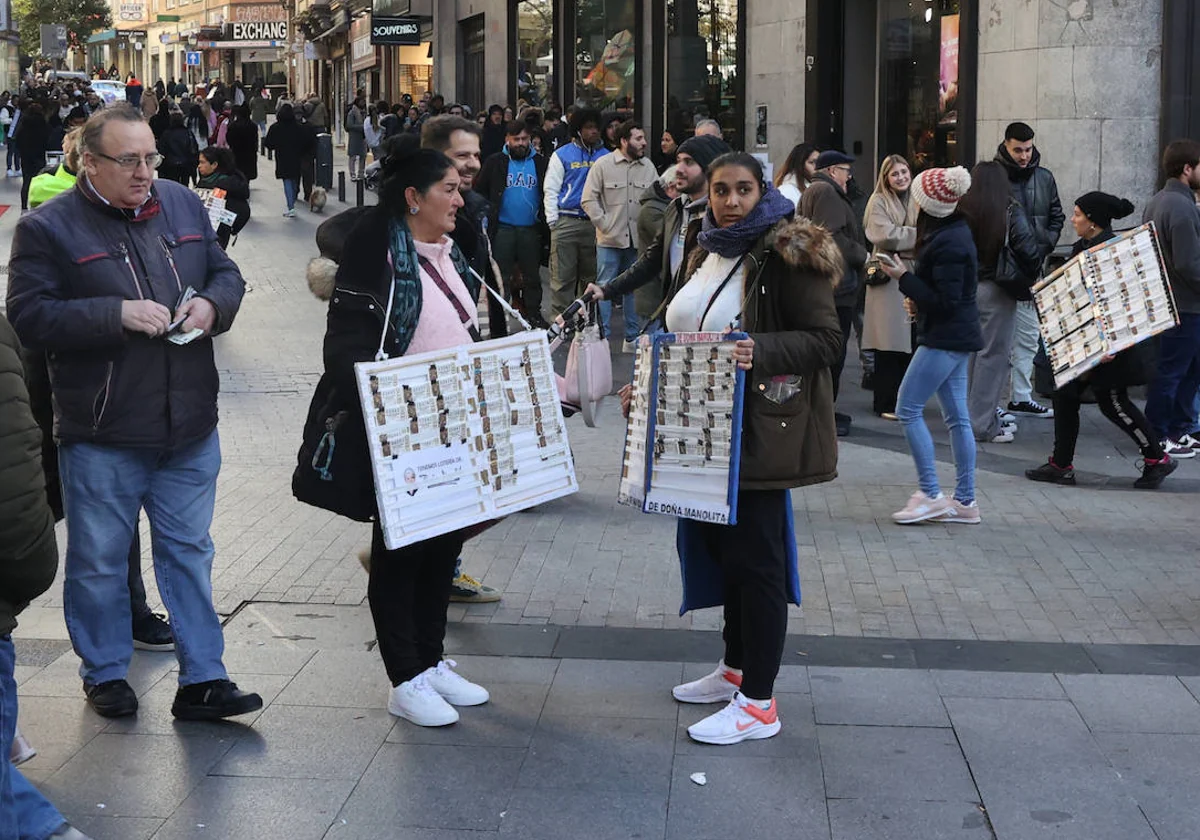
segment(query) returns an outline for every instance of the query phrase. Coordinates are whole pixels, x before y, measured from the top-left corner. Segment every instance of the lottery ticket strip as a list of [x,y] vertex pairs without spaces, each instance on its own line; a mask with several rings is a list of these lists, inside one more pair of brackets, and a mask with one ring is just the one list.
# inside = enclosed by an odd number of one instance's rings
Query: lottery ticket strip
[[195,189],[194,191],[201,199],[209,213],[210,223],[215,231],[222,224],[233,225],[237,218],[235,213],[226,209],[225,196],[225,191],[220,189]]
[[578,491],[577,483],[545,333],[535,331],[448,350],[356,365],[385,543],[392,549],[508,514]]
[[618,502],[647,511],[725,524],[736,523],[737,466],[740,455],[740,424],[744,374],[738,370],[732,354],[737,335],[723,336],[717,333],[680,333],[641,338],[635,358],[634,385]]
[[1057,387],[1064,385],[1098,364],[1104,355],[1112,355],[1173,327],[1178,322],[1175,304],[1153,224],[1148,223],[1078,255],[1034,287],[1033,298]]

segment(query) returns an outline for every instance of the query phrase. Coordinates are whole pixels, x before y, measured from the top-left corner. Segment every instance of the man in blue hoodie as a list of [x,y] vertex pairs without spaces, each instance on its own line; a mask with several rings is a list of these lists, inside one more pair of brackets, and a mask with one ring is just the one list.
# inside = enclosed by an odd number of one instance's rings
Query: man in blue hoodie
[[542,198],[542,187],[546,180],[547,159],[532,150],[529,129],[523,120],[512,120],[505,126],[505,143],[502,150],[486,158],[474,188],[488,200],[490,208],[487,228],[493,244],[493,256],[503,277],[503,288],[511,292],[515,289],[514,270],[519,268],[521,279],[521,296],[526,316],[535,327],[543,328],[548,326],[541,310],[542,292],[540,273],[543,252],[549,241]]
[[582,206],[583,188],[592,165],[608,152],[601,143],[600,114],[594,109],[581,108],[575,111],[570,122],[572,141],[556,150],[549,161],[543,190],[545,219],[551,230],[550,268],[551,272],[551,305],[556,315],[566,309],[588,284],[595,282],[597,271],[596,235],[593,225]]

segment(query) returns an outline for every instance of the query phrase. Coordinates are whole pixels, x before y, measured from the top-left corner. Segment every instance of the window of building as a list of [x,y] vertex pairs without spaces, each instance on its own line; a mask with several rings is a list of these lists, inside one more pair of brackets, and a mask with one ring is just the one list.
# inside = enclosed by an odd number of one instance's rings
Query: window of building
[[516,97],[532,106],[541,107],[553,100],[554,80],[553,73],[554,5],[553,0],[519,0],[517,4],[516,23],[517,64],[516,69]]
[[961,133],[970,130],[972,120],[962,115],[960,97],[960,36],[962,15],[959,0],[935,0],[914,4],[906,0],[882,0],[880,4],[880,138],[882,151],[903,153],[916,172],[929,167],[963,164],[967,159]]
[[633,116],[637,103],[637,61],[640,3],[635,0],[577,0],[575,4],[575,64],[574,85],[575,101],[581,105]]
[[678,143],[693,134],[696,121],[708,118],[717,120],[721,125],[725,139],[735,148],[743,148],[741,137],[744,125],[744,82],[738,47],[742,14],[739,0],[666,0],[667,63],[666,68],[666,129],[671,131]]

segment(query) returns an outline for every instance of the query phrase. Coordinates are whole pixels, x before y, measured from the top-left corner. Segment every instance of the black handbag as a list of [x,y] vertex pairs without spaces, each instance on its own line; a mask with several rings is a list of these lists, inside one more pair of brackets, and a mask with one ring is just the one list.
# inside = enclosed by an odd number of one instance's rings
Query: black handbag
[[307,416],[292,482],[293,495],[300,501],[351,519],[364,522],[373,520],[378,512],[364,422],[356,393],[343,398],[325,373],[317,385]]
[[866,261],[864,268],[864,281],[867,286],[880,286],[885,285],[892,279],[882,269],[880,261],[877,257],[872,257]]

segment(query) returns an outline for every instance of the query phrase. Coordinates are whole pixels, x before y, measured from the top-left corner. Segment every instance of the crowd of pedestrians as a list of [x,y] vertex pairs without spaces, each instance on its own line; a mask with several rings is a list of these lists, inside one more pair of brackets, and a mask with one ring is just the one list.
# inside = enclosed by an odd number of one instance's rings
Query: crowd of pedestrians
[[[1136,488],[1157,488],[1180,460],[1200,453],[1200,263],[1200,142],[1176,141],[1162,156],[1166,186],[1147,203],[1144,218],[1155,222],[1182,323],[1157,342],[1136,345],[1052,394],[1052,408],[1033,400],[1032,371],[1039,341],[1031,294],[1066,220],[1052,174],[1043,166],[1029,125],[1010,124],[993,161],[917,172],[899,154],[885,157],[870,195],[856,188],[850,154],[799,143],[771,183],[757,158],[731,149],[712,120],[654,139],[635,121],[584,109],[490,109],[478,115],[435,96],[390,105],[356,96],[344,115],[351,178],[363,177],[368,155],[381,162],[380,204],[333,216],[317,234],[324,261],[310,268],[310,286],[329,306],[321,376],[306,423],[293,489],[300,499],[372,525],[368,594],[394,715],[421,726],[446,726],[491,696],[443,655],[449,602],[497,601],[500,595],[461,571],[462,530],[389,551],[380,528],[354,371],[358,362],[467,345],[482,338],[478,304],[484,284],[518,304],[538,327],[586,291],[595,296],[606,328],[620,305],[624,351],[645,331],[745,331],[732,353],[747,376],[736,526],[678,521],[686,608],[723,606],[724,654],[713,673],[672,689],[679,702],[726,704],[687,730],[696,741],[721,745],[774,736],[782,728],[773,694],[786,631],[788,602],[800,599],[790,489],[837,478],[837,437],[850,433],[850,415],[835,410],[848,344],[857,330],[861,351],[872,351],[873,410],[901,425],[917,470],[917,490],[893,519],[899,523],[980,523],[975,470],[976,444],[1013,441],[1017,417],[1054,418],[1055,450],[1028,478],[1070,485],[1085,388],[1093,393],[1102,413],[1138,444],[1145,462]],[[330,116],[319,96],[278,102],[269,128],[262,91],[218,84],[202,96],[130,78],[124,102],[92,106],[88,89],[55,85],[0,100],[0,121],[19,145],[18,163],[42,168],[32,145],[58,140],[64,159],[25,185],[35,211],[21,218],[14,238],[5,322],[0,319],[0,392],[13,407],[0,426],[6,499],[0,517],[0,748],[15,743],[12,629],[18,613],[55,577],[53,486],[68,521],[63,607],[89,706],[106,718],[136,714],[139,700],[126,679],[134,647],[173,648],[180,663],[174,717],[212,721],[261,709],[262,699],[229,681],[211,590],[213,513],[220,460],[212,337],[232,328],[245,287],[225,247],[247,218],[260,147],[271,153],[291,217]],[[82,837],[9,763],[0,765],[0,828],[21,835]],[[1073,204],[1074,254],[1105,242],[1134,207],[1124,198],[1091,191]],[[948,429],[956,468],[953,492],[942,492],[924,408],[935,396]],[[149,516],[153,558],[170,622],[146,610],[137,536],[142,510]],[[223,190],[238,221],[216,232],[190,186]],[[318,481],[315,454],[329,429],[342,427],[332,480]],[[489,298],[488,338],[506,334],[506,313]],[[1130,399],[1129,386],[1149,384],[1145,416]],[[542,267],[546,267],[551,313],[544,310]],[[691,588],[707,576],[716,596]]]

